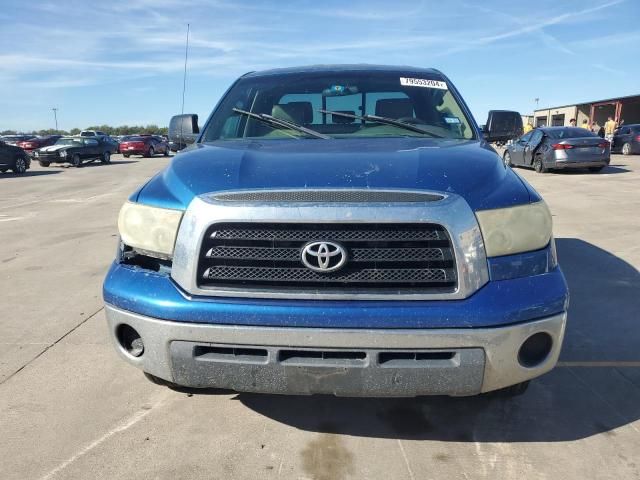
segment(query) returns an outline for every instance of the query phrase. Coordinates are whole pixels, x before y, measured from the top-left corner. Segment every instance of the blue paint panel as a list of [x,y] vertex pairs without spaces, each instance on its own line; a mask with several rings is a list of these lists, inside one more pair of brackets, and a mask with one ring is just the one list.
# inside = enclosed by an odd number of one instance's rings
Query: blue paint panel
[[219,141],[208,144],[199,144],[177,155],[163,172],[152,179],[139,193],[138,202],[161,207],[185,209],[196,195],[223,190],[273,188],[386,188],[434,190],[459,194],[476,210],[506,207],[530,202],[530,191],[522,181],[511,169],[505,168],[500,158],[484,141],[418,138],[352,138],[329,140],[307,139],[239,140]]
[[157,318],[182,322],[246,325],[347,328],[454,328],[489,327],[522,322],[556,314],[566,310],[568,299],[567,285],[559,268],[546,274],[511,280],[490,282],[468,299],[447,301],[331,301],[240,299],[213,299],[189,300],[184,297],[169,277],[114,263],[104,282],[104,302],[122,309]]

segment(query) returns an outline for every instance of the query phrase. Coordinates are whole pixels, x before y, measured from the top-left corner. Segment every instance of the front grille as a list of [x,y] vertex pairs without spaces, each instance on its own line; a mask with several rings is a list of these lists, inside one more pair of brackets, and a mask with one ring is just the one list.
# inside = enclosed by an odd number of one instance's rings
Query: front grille
[[[442,226],[432,224],[302,224],[222,223],[213,225],[205,232],[198,267],[198,287],[205,288],[246,287],[297,291],[322,288],[322,293],[337,292],[345,288],[369,292],[405,289],[423,293],[438,292],[453,292],[457,285],[455,260],[449,235]],[[309,269],[302,262],[302,250],[308,242],[327,241],[340,244],[346,252],[347,260],[343,268],[332,272],[320,272]]]

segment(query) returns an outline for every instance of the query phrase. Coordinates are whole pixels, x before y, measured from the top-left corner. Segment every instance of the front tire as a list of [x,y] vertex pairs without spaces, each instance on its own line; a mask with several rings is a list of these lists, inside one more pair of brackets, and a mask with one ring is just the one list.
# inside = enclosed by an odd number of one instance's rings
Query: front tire
[[128,158],[131,156],[128,154],[123,154],[124,158]]
[[150,157],[153,157],[155,153],[155,151],[153,147],[150,147],[148,151],[148,155],[146,156]]
[[74,167],[78,168],[82,167],[82,161],[79,155],[78,154],[74,154],[72,158],[72,162],[71,162]]
[[503,160],[506,167],[512,167],[511,158],[509,151],[505,151],[503,156]]
[[103,156],[101,159],[101,163],[106,164],[107,164],[111,163],[110,154],[111,153],[107,151],[105,152],[104,152]]
[[39,165],[42,167],[46,167],[45,168],[50,166],[50,162],[44,161],[39,161]]
[[538,156],[537,156],[534,161],[534,170],[538,173],[545,173],[548,171],[544,164],[542,160],[542,157]]
[[631,144],[627,142],[627,143],[624,144],[622,148],[622,154],[625,155],[629,155],[632,153],[631,148]]
[[25,159],[21,157],[17,157],[15,160],[14,166],[11,170],[16,174],[23,174],[26,172],[27,168],[27,163]]
[[169,151],[169,147],[167,146],[164,151],[163,155],[166,157],[168,157],[170,155]]

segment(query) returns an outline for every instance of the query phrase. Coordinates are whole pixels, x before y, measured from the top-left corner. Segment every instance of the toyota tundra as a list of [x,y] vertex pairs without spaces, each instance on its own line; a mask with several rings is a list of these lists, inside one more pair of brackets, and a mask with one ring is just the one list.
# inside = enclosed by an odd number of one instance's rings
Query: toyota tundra
[[171,141],[190,145],[128,199],[120,211],[118,252],[103,285],[108,328],[119,355],[158,383],[194,388],[212,387],[261,393],[363,396],[473,395],[496,390],[522,394],[531,379],[551,370],[557,362],[565,330],[568,290],[556,256],[550,211],[538,193],[504,163],[489,142],[504,137],[504,125],[514,126],[510,136],[517,137],[522,124],[517,112],[493,111],[482,131],[451,81],[437,70],[408,67],[345,65],[280,69],[244,74],[227,90],[201,129],[196,115],[177,115],[170,123]]

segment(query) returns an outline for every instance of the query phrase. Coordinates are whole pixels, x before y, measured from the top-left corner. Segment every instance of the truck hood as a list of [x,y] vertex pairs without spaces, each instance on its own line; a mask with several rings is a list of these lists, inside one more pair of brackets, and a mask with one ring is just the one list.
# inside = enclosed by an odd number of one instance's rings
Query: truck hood
[[194,197],[205,193],[241,189],[280,189],[345,188],[414,189],[454,193],[463,197],[474,210],[497,208],[531,202],[530,189],[511,169],[505,167],[497,153],[484,141],[464,140],[396,138],[322,140],[317,139],[246,141],[228,141],[197,145],[177,155],[168,167],[133,195],[131,199],[145,204],[168,208],[185,209]]

